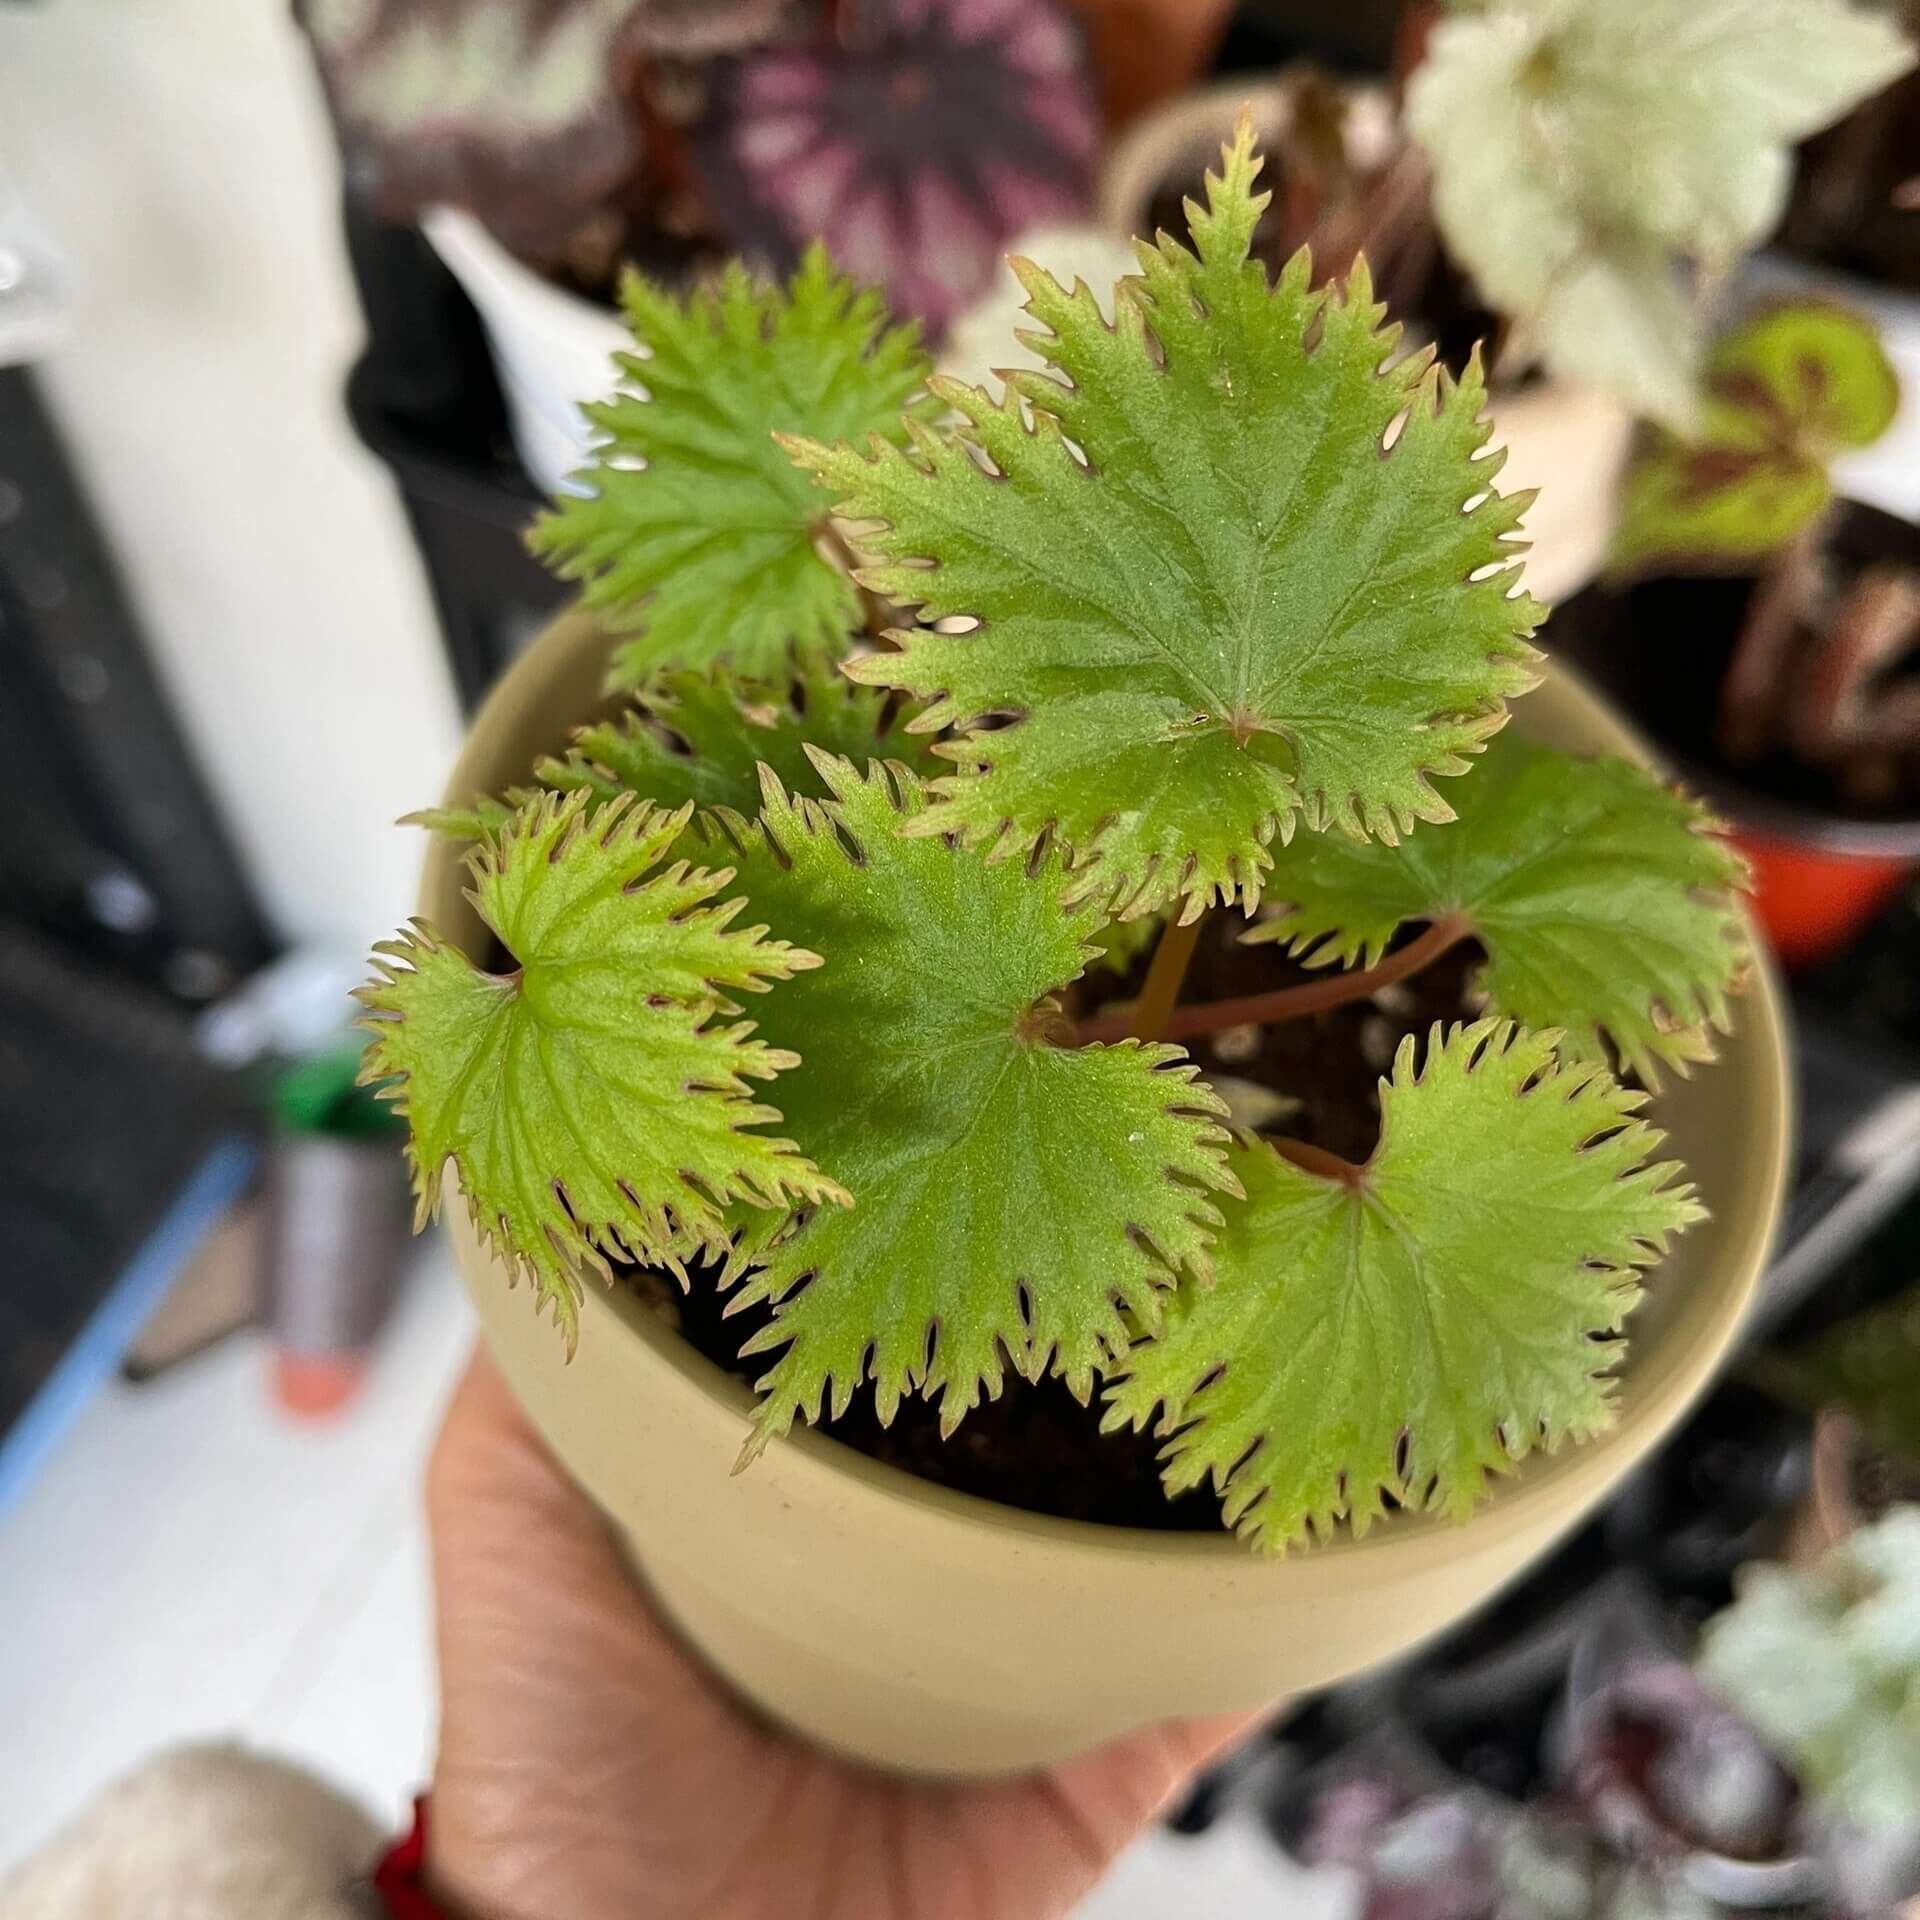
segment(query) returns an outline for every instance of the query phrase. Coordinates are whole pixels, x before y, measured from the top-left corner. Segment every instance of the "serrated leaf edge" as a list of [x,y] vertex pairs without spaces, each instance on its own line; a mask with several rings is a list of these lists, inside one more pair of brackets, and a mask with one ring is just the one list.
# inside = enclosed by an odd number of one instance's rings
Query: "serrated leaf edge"
[[[1549,1428],[1542,1422],[1520,1447],[1503,1432],[1481,1462],[1481,1481],[1458,1490],[1452,1503],[1439,1499],[1437,1486],[1397,1482],[1357,1487],[1343,1474],[1338,1501],[1278,1532],[1261,1522],[1262,1491],[1243,1483],[1246,1468],[1273,1435],[1266,1434],[1225,1471],[1203,1465],[1181,1478],[1182,1438],[1199,1424],[1190,1408],[1221,1363],[1215,1363],[1188,1391],[1177,1410],[1162,1396],[1131,1414],[1110,1399],[1102,1417],[1102,1431],[1152,1430],[1162,1445],[1163,1480],[1171,1496],[1207,1481],[1222,1502],[1224,1523],[1254,1551],[1276,1557],[1294,1546],[1327,1539],[1342,1520],[1357,1539],[1388,1514],[1388,1497],[1405,1510],[1463,1519],[1491,1495],[1493,1477],[1510,1478],[1533,1453],[1555,1454],[1564,1442],[1590,1439],[1610,1425],[1617,1408],[1619,1377],[1614,1371],[1627,1352],[1621,1329],[1643,1295],[1643,1272],[1664,1257],[1674,1233],[1710,1218],[1680,1162],[1650,1159],[1666,1139],[1665,1131],[1638,1117],[1651,1095],[1621,1083],[1599,1063],[1559,1056],[1560,1030],[1528,1030],[1510,1019],[1486,1018],[1470,1023],[1432,1024],[1422,1054],[1413,1035],[1404,1036],[1380,1088],[1410,1089],[1422,1083],[1442,1054],[1458,1051],[1468,1074],[1524,1044],[1542,1049],[1542,1065],[1516,1093],[1516,1099],[1557,1092],[1566,1101],[1594,1100],[1601,1108],[1584,1146],[1601,1141],[1636,1149],[1639,1159],[1615,1178],[1678,1207],[1675,1224],[1653,1236],[1636,1236],[1636,1258],[1625,1264],[1571,1256],[1604,1283],[1614,1311],[1609,1322],[1595,1329],[1593,1378],[1604,1401],[1601,1419]],[[1305,1178],[1330,1178],[1300,1168]]]
[[[919,322],[894,318],[880,290],[837,268],[822,241],[810,242],[792,274],[758,279],[739,261],[729,262],[717,281],[683,293],[627,265],[619,284],[619,309],[634,342],[610,355],[617,380],[615,391],[580,408],[597,439],[588,462],[572,478],[589,484],[599,463],[620,443],[619,414],[626,405],[651,406],[656,400],[648,369],[653,353],[642,330],[659,326],[661,309],[717,347],[728,344],[729,303],[756,302],[762,335],[777,335],[812,297],[836,303],[835,323],[860,326],[866,337],[859,359],[877,364],[898,361],[902,372],[918,367],[923,389],[932,361],[921,340]],[[658,587],[629,601],[611,591],[604,561],[585,548],[569,553],[562,533],[564,502],[538,513],[523,536],[528,551],[562,580],[579,584],[583,602],[609,626],[612,643],[604,686],[613,693],[642,689],[661,672],[693,663],[658,657],[650,648],[649,609]],[[795,528],[794,539],[809,541],[820,567],[843,582],[845,607],[838,620],[824,616],[809,629],[794,625],[781,652],[791,672],[832,658],[858,629],[860,609],[852,578],[822,546],[817,529]],[[904,420],[932,412],[935,404],[924,390],[907,398]]]
[[[841,689],[862,705],[869,697],[876,715],[875,738],[882,745],[897,732],[914,732],[904,708],[881,712],[889,705],[884,691],[857,684],[836,665],[799,661],[779,680],[738,672],[724,662],[701,668],[660,670],[645,685],[623,689],[630,702],[618,712],[574,726],[561,753],[542,753],[533,763],[534,786],[511,786],[494,795],[481,794],[466,805],[414,809],[395,822],[458,840],[477,841],[495,837],[483,814],[491,806],[512,814],[548,794],[570,794],[599,784],[620,785],[614,769],[593,757],[592,740],[612,734],[624,742],[647,737],[668,752],[678,752],[661,735],[677,735],[674,716],[680,704],[666,680],[676,672],[703,677],[717,693],[732,700],[751,725],[754,707],[771,707],[803,733],[812,712],[795,704],[796,698],[820,686],[835,694]],[[696,827],[714,811],[694,803]],[[885,764],[910,771],[904,762],[882,755]],[[707,757],[692,750],[683,756],[696,764]]]
[[[457,1149],[433,1167],[423,1162],[410,1129],[406,1146],[414,1203],[413,1231],[420,1232],[440,1213],[446,1160],[454,1162],[472,1226],[485,1248],[508,1270],[510,1285],[526,1277],[536,1293],[536,1312],[548,1306],[571,1359],[578,1343],[577,1305],[584,1292],[580,1267],[610,1283],[610,1257],[665,1267],[686,1287],[688,1278],[679,1248],[691,1245],[716,1256],[731,1247],[731,1236],[713,1233],[670,1206],[644,1203],[622,1183],[631,1211],[626,1219],[576,1223],[576,1234],[563,1241],[548,1224],[541,1229],[555,1257],[555,1272],[548,1275],[510,1241],[503,1215],[487,1215],[465,1181]],[[426,955],[450,951],[475,973],[485,975],[464,950],[416,915],[400,935],[374,944],[372,963],[377,978],[351,994],[367,1013],[352,1024],[372,1035],[356,1080],[410,1121],[409,1073],[390,1056],[393,1029],[406,1018],[388,990]],[[754,1040],[751,1020],[716,1029],[708,1021],[742,1011],[715,984],[704,996],[660,995],[667,1005],[692,1016],[692,1031],[718,1039],[732,1054],[726,1078],[689,1097],[717,1099],[727,1110],[730,1132],[782,1122],[781,1111],[753,1098],[748,1080],[770,1081],[802,1062],[798,1053]],[[733,881],[733,869],[696,868],[683,858],[662,869],[657,864],[694,816],[691,804],[667,811],[623,793],[591,819],[591,828],[609,851],[624,837],[638,849],[650,835],[660,847],[640,873],[650,882],[721,890]],[[586,791],[532,795],[498,838],[481,839],[465,856],[474,883],[463,896],[480,911],[479,889],[485,876],[499,871],[517,838],[538,833],[569,814],[558,848],[588,828]],[[770,1208],[853,1203],[843,1188],[816,1168],[792,1139],[754,1135],[777,1159],[794,1161],[793,1177],[771,1191],[749,1177],[709,1194],[717,1210],[736,1200]],[[699,915],[766,963],[754,970],[768,977],[736,983],[744,991],[768,991],[779,980],[823,964],[822,957],[783,941],[766,941],[767,926],[729,927],[748,901],[738,896]]]
[[[1183,923],[1213,905],[1241,904],[1249,917],[1259,905],[1267,847],[1276,835],[1287,844],[1298,820],[1317,832],[1336,826],[1393,845],[1420,820],[1443,825],[1456,816],[1431,780],[1461,774],[1510,716],[1510,702],[1539,685],[1544,654],[1526,639],[1547,613],[1520,585],[1527,541],[1516,529],[1538,490],[1498,494],[1491,485],[1508,460],[1505,446],[1487,448],[1497,427],[1485,407],[1485,378],[1478,342],[1457,378],[1430,350],[1394,357],[1405,328],[1385,319],[1363,254],[1343,281],[1313,286],[1310,250],[1302,246],[1263,292],[1269,301],[1285,296],[1303,300],[1302,345],[1322,329],[1330,309],[1371,311],[1370,335],[1380,349],[1376,378],[1398,384],[1407,416],[1424,405],[1435,418],[1464,393],[1480,436],[1469,460],[1484,483],[1472,511],[1498,505],[1513,522],[1496,536],[1511,563],[1500,566],[1519,617],[1508,640],[1488,656],[1513,668],[1513,685],[1478,709],[1429,715],[1423,727],[1463,729],[1455,748],[1412,770],[1423,804],[1411,809],[1369,806],[1358,797],[1292,787],[1293,807],[1286,815],[1276,810],[1256,829],[1257,844],[1199,890],[1188,892],[1198,857],[1190,850],[1177,878],[1165,875],[1166,857],[1154,854],[1137,875],[1100,869],[1102,827],[1071,850],[1072,865],[1087,876],[1073,903],[1099,900],[1115,918],[1128,918],[1177,900]],[[986,414],[1032,438],[1048,435],[1070,448],[1061,420],[1047,406],[1061,384],[1043,371],[1011,373],[997,402],[988,390],[935,374],[928,389],[962,417],[943,431],[910,419],[904,448],[870,434],[863,453],[843,442],[837,449],[785,432],[774,437],[792,459],[835,499],[856,550],[875,532],[896,530],[885,517],[845,517],[851,498],[827,470],[839,452],[878,467],[893,459],[932,475],[935,456],[956,441],[977,461],[989,458],[968,424]],[[954,834],[963,845],[997,856],[1029,849],[1057,833],[1057,822],[1027,833],[1008,819],[981,828],[941,818],[941,803],[953,800],[971,776],[959,772],[930,782],[934,804],[907,831]],[[991,740],[943,689],[932,694],[909,725],[911,731],[960,730],[934,751],[959,763],[982,760]],[[1223,148],[1226,174],[1206,174],[1210,197],[1231,181],[1250,182],[1265,161],[1252,153],[1252,118],[1242,114],[1233,145]],[[887,672],[896,655],[873,654],[843,663],[842,671],[861,684],[895,686]],[[1116,283],[1115,301],[1132,309],[1145,333],[1153,331],[1146,281],[1131,275]],[[1140,259],[1197,257],[1162,231],[1156,243],[1135,240]],[[900,552],[887,556],[887,567],[937,573],[938,556]],[[864,563],[851,576],[870,591],[882,591],[881,575]],[[903,651],[926,629],[892,629],[886,636]],[[1041,268],[1033,276],[1068,300],[1074,298]],[[1042,351],[1057,335],[1030,331],[1029,344]],[[1271,195],[1252,195],[1254,219]],[[1209,221],[1217,216],[1188,202],[1191,213]]]
[[[1128,1039],[1101,1050],[1135,1052],[1172,1090],[1165,1112],[1202,1121],[1193,1138],[1194,1166],[1189,1170],[1166,1169],[1164,1176],[1194,1210],[1187,1217],[1203,1235],[1211,1235],[1224,1223],[1209,1193],[1244,1197],[1226,1157],[1228,1109],[1183,1047]],[[770,766],[760,765],[764,811],[751,822],[732,808],[713,809],[708,816],[712,829],[737,846],[756,832],[776,861],[789,858],[767,819],[765,808],[782,808],[810,838],[832,837],[851,868],[857,866],[853,836],[836,801],[789,793]],[[777,1316],[742,1347],[742,1356],[786,1348],[792,1338],[779,1333],[778,1305],[812,1277],[799,1275],[777,1295],[752,1283],[768,1256],[800,1229],[806,1215],[797,1210],[775,1234],[749,1248],[730,1246],[717,1284],[734,1295],[726,1310],[728,1316],[765,1300]],[[927,787],[903,762],[872,760],[864,776],[853,761],[806,743],[805,751],[831,793],[839,796],[848,780],[874,785],[903,821],[914,817]],[[790,1428],[796,1415],[816,1425],[824,1404],[837,1419],[869,1375],[848,1381],[830,1374],[779,1423],[759,1420],[743,1445],[735,1470],[742,1470]],[[1002,1340],[996,1344],[1005,1368],[1032,1382],[1054,1373],[1084,1402],[1090,1397],[1095,1373],[1069,1370],[1056,1348],[1013,1353]],[[1185,1271],[1199,1285],[1212,1285],[1211,1258],[1205,1243],[1179,1262],[1142,1230],[1131,1237],[1166,1277],[1160,1292],[1169,1292]],[[997,1398],[1006,1376],[999,1370],[959,1391],[961,1383],[949,1381],[940,1388],[942,1433],[949,1436],[981,1400]],[[931,1342],[920,1366],[907,1380],[906,1393],[920,1391],[933,1363]],[[883,1426],[890,1424],[901,1396],[877,1396],[876,1408]],[[1100,954],[1084,936],[1078,940],[1082,973]],[[1113,1350],[1105,1364],[1118,1364],[1124,1350]],[[754,1382],[756,1392],[765,1391],[772,1375]],[[954,858],[972,857],[956,844]],[[1045,999],[1031,1012],[1045,1013]],[[1156,1310],[1146,1324],[1158,1325]],[[1042,884],[1036,868],[1031,883]]]
[[[1732,1032],[1733,1002],[1748,989],[1756,963],[1752,931],[1742,905],[1756,890],[1752,864],[1731,839],[1732,825],[1680,781],[1640,769],[1691,812],[1685,830],[1716,848],[1726,877],[1721,887],[1688,889],[1691,897],[1724,910],[1730,923],[1721,929],[1731,949],[1735,968],[1725,988],[1697,984],[1687,1005],[1678,1009],[1657,1001],[1648,1003],[1646,1015],[1659,1032],[1650,1054],[1626,1055],[1612,1029],[1598,1019],[1594,1023],[1612,1059],[1624,1070],[1636,1073],[1653,1093],[1659,1092],[1662,1066],[1687,1080],[1694,1066],[1713,1064],[1718,1056],[1715,1036]],[[1252,925],[1239,935],[1240,945],[1282,945],[1288,957],[1308,970],[1378,966],[1392,940],[1409,924],[1428,924],[1443,913],[1463,917],[1477,941],[1471,909],[1454,903],[1436,904],[1434,912],[1406,915],[1381,939],[1351,939],[1336,929],[1321,933],[1292,931],[1307,903],[1289,901],[1281,913]],[[1468,991],[1480,991],[1490,960],[1475,969]],[[1491,1017],[1507,1018],[1496,1006]]]

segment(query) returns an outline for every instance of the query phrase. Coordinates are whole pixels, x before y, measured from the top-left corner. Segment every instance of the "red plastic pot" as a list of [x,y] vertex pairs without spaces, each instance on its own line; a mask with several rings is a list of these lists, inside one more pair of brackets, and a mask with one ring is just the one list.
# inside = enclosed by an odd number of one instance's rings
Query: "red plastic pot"
[[1854,850],[1737,826],[1731,837],[1754,869],[1756,915],[1781,961],[1790,968],[1810,967],[1843,951],[1920,867],[1920,828],[1914,829],[1916,850],[1902,853]]

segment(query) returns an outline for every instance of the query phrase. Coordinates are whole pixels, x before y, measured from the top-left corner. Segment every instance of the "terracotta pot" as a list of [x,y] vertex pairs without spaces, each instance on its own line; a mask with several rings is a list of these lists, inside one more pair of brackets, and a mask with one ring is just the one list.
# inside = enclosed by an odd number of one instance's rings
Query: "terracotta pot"
[[[749,1389],[692,1350],[629,1290],[588,1287],[575,1360],[478,1242],[457,1196],[447,1203],[454,1247],[490,1348],[550,1446],[628,1541],[635,1564],[682,1633],[750,1702],[829,1747],[892,1768],[970,1775],[1044,1765],[1161,1717],[1243,1708],[1340,1679],[1442,1630],[1500,1589],[1579,1522],[1685,1413],[1724,1355],[1761,1272],[1781,1202],[1788,1141],[1788,1075],[1776,985],[1763,968],[1720,1066],[1668,1091],[1659,1115],[1714,1211],[1665,1261],[1639,1314],[1616,1427],[1595,1442],[1528,1464],[1464,1527],[1413,1516],[1278,1561],[1257,1559],[1231,1537],[1138,1531],[1039,1517],[932,1486],[803,1427],[739,1476],[731,1470],[749,1419]],[[506,787],[597,703],[607,643],[576,614],[553,624],[485,703],[447,791],[451,803]],[[1635,741],[1574,678],[1558,674],[1519,707],[1527,733],[1578,748],[1638,753]],[[436,839],[422,881],[421,914],[470,952],[482,941],[456,848]]]
[[[1499,482],[1502,491],[1542,490],[1527,519],[1527,586],[1550,605],[1575,593],[1596,575],[1611,543],[1620,484],[1634,424],[1624,405],[1597,390],[1544,379],[1524,388],[1496,388],[1490,398],[1495,443],[1509,450]],[[1285,70],[1265,80],[1231,80],[1181,96],[1144,116],[1111,148],[1097,197],[1100,221],[1119,235],[1148,232],[1151,205],[1165,184],[1213,164],[1243,105],[1250,107],[1262,148],[1270,154],[1283,146],[1291,129],[1297,76]],[[1368,169],[1385,163],[1400,140],[1391,96],[1383,86],[1353,85],[1348,87],[1347,144],[1356,164]]]
[[1109,127],[1123,126],[1158,101],[1190,84],[1208,66],[1229,24],[1235,0],[1071,0],[1090,32],[1104,115]]

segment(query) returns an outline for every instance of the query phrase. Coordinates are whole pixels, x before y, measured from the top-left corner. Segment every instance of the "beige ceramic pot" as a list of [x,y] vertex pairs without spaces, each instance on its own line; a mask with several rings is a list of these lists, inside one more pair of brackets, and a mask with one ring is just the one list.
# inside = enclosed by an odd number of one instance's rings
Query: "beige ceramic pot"
[[[1501,491],[1542,490],[1527,517],[1527,587],[1549,605],[1569,597],[1596,577],[1611,543],[1634,422],[1622,403],[1593,389],[1545,378],[1524,388],[1495,387],[1490,397],[1494,443],[1509,452],[1500,480]],[[1250,109],[1262,148],[1271,153],[1287,138],[1293,123],[1299,70],[1284,69],[1264,82],[1233,80],[1183,94],[1148,113],[1115,143],[1103,167],[1097,212],[1101,227],[1121,237],[1149,230],[1151,203],[1167,180],[1196,175],[1203,164],[1214,164],[1243,106]],[[1383,86],[1346,85],[1346,144],[1357,167],[1383,167],[1400,140],[1392,98]]]
[[[1274,1561],[1256,1559],[1231,1537],[1124,1530],[1034,1516],[931,1486],[803,1427],[737,1477],[731,1470],[749,1419],[749,1390],[686,1345],[630,1292],[588,1287],[575,1360],[476,1238],[457,1197],[447,1207],[458,1260],[492,1351],[551,1447],[628,1541],[634,1561],[686,1638],[752,1703],[824,1744],[887,1767],[967,1775],[1043,1765],[1160,1717],[1240,1709],[1328,1683],[1406,1650],[1487,1600],[1572,1528],[1686,1411],[1724,1355],[1763,1265],[1784,1188],[1789,1096],[1780,1007],[1771,975],[1761,974],[1719,1066],[1669,1090],[1658,1114],[1714,1211],[1657,1270],[1635,1326],[1617,1426],[1597,1441],[1530,1464],[1464,1527],[1402,1515],[1368,1533]],[[482,709],[447,793],[451,804],[509,786],[598,704],[606,640],[574,615],[553,625],[506,677]],[[1518,708],[1522,731],[1572,748],[1640,753],[1631,737],[1571,675],[1557,674]],[[482,949],[456,849],[436,840],[426,863],[421,913],[468,952]]]

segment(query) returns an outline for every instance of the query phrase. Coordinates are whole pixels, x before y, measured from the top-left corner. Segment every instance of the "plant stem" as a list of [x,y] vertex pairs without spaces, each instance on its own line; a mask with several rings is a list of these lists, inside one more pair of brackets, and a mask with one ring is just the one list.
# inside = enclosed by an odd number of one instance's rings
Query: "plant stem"
[[[1282,989],[1215,1002],[1169,1008],[1163,1024],[1151,1037],[1179,1040],[1243,1025],[1271,1025],[1325,1011],[1355,1001],[1418,973],[1473,932],[1465,915],[1449,914],[1433,922],[1419,937],[1369,970],[1343,973]],[[1148,1000],[1144,992],[1136,1012],[1106,1012],[1078,1024],[1082,1043],[1115,1039],[1129,1032],[1146,1033],[1142,1019]],[[1147,993],[1154,985],[1150,972]]]
[[1201,930],[1208,916],[1204,910],[1190,921],[1169,923],[1156,947],[1140,997],[1109,1039],[1131,1035],[1147,1041],[1158,1041],[1165,1036]]
[[1920,630],[1920,579],[1897,567],[1870,567],[1860,576],[1827,623],[1802,672],[1787,729],[1792,744],[1811,760],[1836,760],[1867,739],[1875,717],[1871,696],[1882,675],[1910,651]]
[[1363,1176],[1364,1168],[1346,1160],[1328,1150],[1304,1141],[1283,1137],[1273,1137],[1269,1142],[1280,1156],[1306,1172],[1352,1185],[1357,1184]]
[[1778,704],[1785,698],[1786,671],[1801,618],[1808,610],[1818,583],[1818,554],[1832,520],[1831,508],[1821,513],[1790,542],[1756,587],[1721,687],[1719,742],[1724,757],[1736,763],[1756,757],[1771,743]]

